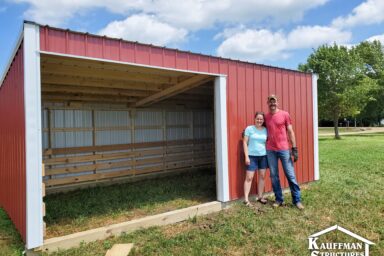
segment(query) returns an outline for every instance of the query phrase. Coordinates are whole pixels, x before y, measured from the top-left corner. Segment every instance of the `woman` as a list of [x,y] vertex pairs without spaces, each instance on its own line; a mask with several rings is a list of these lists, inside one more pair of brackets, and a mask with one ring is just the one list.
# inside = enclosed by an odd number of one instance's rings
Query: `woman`
[[245,163],[247,167],[246,172],[246,178],[244,182],[244,204],[250,207],[249,195],[255,171],[259,170],[258,181],[258,189],[257,193],[258,197],[257,201],[264,204],[268,202],[263,196],[265,175],[266,169],[268,166],[267,161],[266,150],[267,130],[264,125],[264,112],[256,112],[255,117],[255,124],[247,127],[244,132],[243,141],[243,145],[245,156]]

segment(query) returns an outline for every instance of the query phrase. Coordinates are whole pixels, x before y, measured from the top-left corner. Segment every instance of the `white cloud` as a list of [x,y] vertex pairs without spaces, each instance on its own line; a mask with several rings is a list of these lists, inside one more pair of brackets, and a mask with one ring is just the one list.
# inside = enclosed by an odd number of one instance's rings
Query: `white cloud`
[[332,25],[336,27],[353,27],[361,25],[365,25],[378,24],[384,22],[384,0],[367,0],[359,5],[353,9],[352,13],[344,17],[339,17],[333,20]]
[[286,46],[286,40],[284,34],[277,32],[274,33],[265,29],[261,30],[255,30],[247,29],[247,30],[240,32],[229,37],[219,46],[217,52],[219,56],[227,57],[251,61],[262,61],[267,59],[272,60],[276,59],[287,58],[288,54],[285,52]]
[[24,18],[40,23],[55,26],[65,25],[69,20],[77,15],[88,13],[86,12],[98,8],[103,8],[114,13],[125,14],[140,9],[141,0],[129,0],[131,1],[117,0],[106,1],[100,0],[54,0],[56,1],[48,0],[8,0],[17,3],[25,3],[29,4],[29,8],[24,12]]
[[323,26],[299,26],[289,33],[287,40],[288,47],[292,49],[298,48],[302,48],[317,47],[322,44],[339,43],[344,43],[350,40],[352,35],[351,32],[343,31],[336,28],[329,27]]
[[382,35],[377,35],[370,37],[367,39],[365,40],[371,42],[372,42],[376,40],[381,42],[382,45],[384,45],[384,34],[380,34]]
[[329,0],[271,0],[267,1],[263,0],[188,0],[180,1],[158,0],[108,0],[110,1],[99,0],[9,0],[18,3],[28,3],[29,7],[24,15],[27,18],[42,23],[47,23],[51,25],[59,25],[64,24],[71,18],[78,14],[97,8],[103,8],[111,12],[121,14],[128,16],[139,13],[156,16],[161,21],[169,24],[175,27],[180,27],[190,30],[197,30],[210,27],[218,23],[241,23],[253,22],[268,21],[285,23],[300,20],[304,14],[308,10],[324,4]]
[[183,27],[190,30],[196,30],[210,27],[217,23],[242,23],[268,21],[285,23],[300,20],[306,11],[315,7],[322,5],[329,0],[271,0],[267,1],[263,0],[188,0],[180,1],[158,0],[144,5],[142,11],[154,13],[162,20],[171,24]]
[[338,43],[343,43],[348,42],[351,38],[351,33],[329,27],[313,26],[300,26],[291,31],[290,33],[286,34],[280,31],[278,32],[274,32],[265,29],[259,30],[244,29],[239,31],[240,32],[230,34],[222,43],[218,48],[217,52],[220,56],[259,62],[267,60],[274,60],[285,59],[289,57],[292,50],[301,49],[312,47],[317,47],[323,44]]
[[114,21],[110,23],[103,29],[99,33],[99,34],[117,38],[122,38],[134,41],[159,45],[164,45],[181,42],[186,38],[187,34],[187,30],[173,27],[165,23],[160,22],[154,16],[142,15],[133,15],[122,21]]

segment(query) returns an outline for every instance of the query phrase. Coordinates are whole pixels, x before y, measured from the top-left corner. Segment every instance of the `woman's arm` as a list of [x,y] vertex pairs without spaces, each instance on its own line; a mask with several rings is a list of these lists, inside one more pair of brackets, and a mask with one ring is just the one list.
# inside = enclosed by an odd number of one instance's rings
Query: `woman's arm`
[[248,153],[248,143],[249,137],[244,135],[243,140],[243,146],[245,157],[245,164],[248,165],[250,164],[250,161]]

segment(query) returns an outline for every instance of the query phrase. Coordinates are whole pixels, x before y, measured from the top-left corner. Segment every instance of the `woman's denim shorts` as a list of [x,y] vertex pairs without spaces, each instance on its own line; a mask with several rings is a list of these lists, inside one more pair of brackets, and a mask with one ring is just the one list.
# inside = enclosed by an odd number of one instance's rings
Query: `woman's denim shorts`
[[251,155],[249,156],[250,160],[250,165],[247,165],[247,171],[255,171],[260,169],[264,169],[268,168],[268,163],[266,154],[265,156],[251,156]]

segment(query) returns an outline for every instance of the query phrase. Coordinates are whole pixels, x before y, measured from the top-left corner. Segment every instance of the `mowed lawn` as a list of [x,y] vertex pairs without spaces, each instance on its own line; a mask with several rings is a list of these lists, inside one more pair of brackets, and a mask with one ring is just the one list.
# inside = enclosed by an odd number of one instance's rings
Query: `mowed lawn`
[[[290,206],[274,209],[270,205],[262,206],[258,205],[257,209],[244,207],[241,203],[235,203],[230,209],[204,217],[195,218],[178,224],[142,230],[115,238],[83,245],[79,248],[56,253],[56,255],[103,255],[114,243],[135,243],[135,248],[131,255],[309,255],[308,246],[308,236],[330,226],[337,224],[370,240],[376,244],[371,246],[370,255],[384,255],[384,198],[383,194],[384,174],[384,134],[344,136],[342,140],[335,140],[331,138],[320,139],[320,161],[321,181],[304,186],[303,193],[303,202],[306,207],[305,211],[300,211]],[[0,212],[0,255],[16,255],[21,252],[21,243],[3,212]],[[290,202],[290,198],[288,194],[285,201]]]

